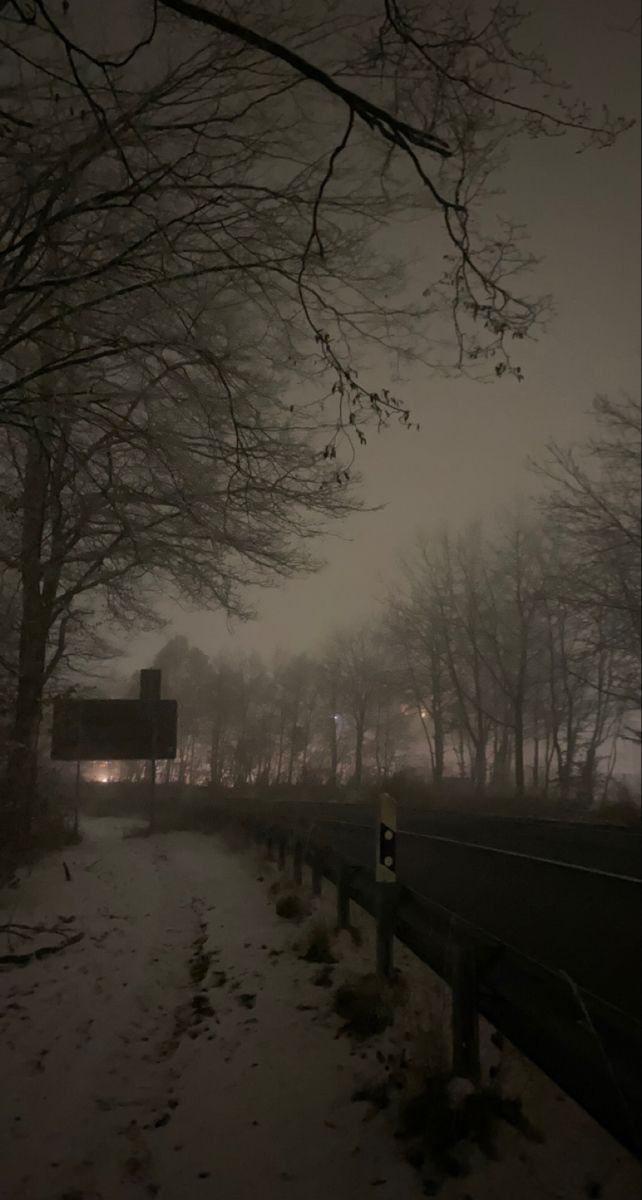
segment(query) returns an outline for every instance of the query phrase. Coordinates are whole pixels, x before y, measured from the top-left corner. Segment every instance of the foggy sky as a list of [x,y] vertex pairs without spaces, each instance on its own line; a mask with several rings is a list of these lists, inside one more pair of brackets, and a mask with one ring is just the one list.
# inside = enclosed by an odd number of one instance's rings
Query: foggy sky
[[[538,487],[525,468],[526,456],[541,456],[547,440],[581,441],[589,429],[586,412],[596,392],[640,391],[640,349],[639,130],[624,135],[613,149],[576,154],[574,138],[527,140],[513,147],[512,161],[501,179],[506,192],[497,208],[529,227],[532,251],[544,261],[528,279],[528,291],[553,293],[556,316],[538,343],[521,343],[518,359],[527,377],[523,383],[508,379],[485,385],[466,380],[444,381],[415,370],[393,388],[422,426],[419,432],[393,427],[378,436],[373,429],[357,463],[364,478],[363,495],[367,505],[386,505],[383,511],[356,515],[316,548],[327,564],[321,573],[255,595],[259,618],[230,632],[224,614],[180,610],[168,604],[162,612],[171,623],[161,634],[144,634],[130,640],[116,670],[127,672],[149,664],[154,654],[173,633],[184,633],[209,655],[222,650],[313,650],[328,630],[376,612],[399,553],[417,529],[447,525],[455,529]],[[616,113],[639,117],[638,36],[629,32],[638,8],[626,0],[608,4],[602,0],[536,0],[530,7],[537,15],[529,26],[543,45],[555,74],[568,80],[598,111],[603,100]],[[418,236],[416,228],[390,231],[393,252],[412,249],[403,239]],[[425,221],[426,247],[438,222],[433,213]]]

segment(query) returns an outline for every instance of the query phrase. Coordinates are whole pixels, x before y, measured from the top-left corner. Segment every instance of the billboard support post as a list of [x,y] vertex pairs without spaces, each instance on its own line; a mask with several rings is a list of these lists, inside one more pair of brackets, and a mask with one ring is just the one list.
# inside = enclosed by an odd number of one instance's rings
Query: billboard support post
[[148,828],[149,833],[153,832],[155,827],[156,791],[157,714],[157,705],[161,697],[161,671],[157,669],[148,669],[140,671],[140,700],[149,704],[152,725],[151,732],[151,756],[149,760],[149,805]]
[[156,785],[156,759],[155,755],[156,745],[156,729],[155,724],[152,733],[152,752],[153,756],[149,761],[149,774],[150,784],[149,807],[149,832],[153,833],[155,826]]
[[80,706],[77,711],[78,715],[77,743],[78,749],[78,755],[76,761],[75,786],[73,836],[77,841],[79,834],[79,809],[80,805],[81,773],[82,744],[83,734],[82,709]]
[[75,786],[74,816],[73,833],[75,839],[77,839],[79,830],[79,813],[80,791],[80,757],[76,761]]

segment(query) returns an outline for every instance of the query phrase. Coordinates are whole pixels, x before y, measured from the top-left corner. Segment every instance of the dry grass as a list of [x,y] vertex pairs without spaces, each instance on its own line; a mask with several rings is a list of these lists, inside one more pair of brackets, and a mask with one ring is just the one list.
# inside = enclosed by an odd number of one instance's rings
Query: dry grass
[[524,1116],[521,1099],[504,1095],[497,1087],[474,1088],[465,1081],[451,1079],[447,1074],[426,1077],[421,1088],[401,1104],[396,1137],[407,1143],[406,1157],[411,1164],[422,1173],[426,1194],[435,1194],[445,1177],[465,1177],[470,1171],[475,1150],[492,1159],[497,1157],[497,1138],[502,1121],[514,1127],[530,1140],[541,1141],[541,1136]]
[[329,924],[321,919],[317,919],[305,930],[296,947],[300,958],[311,963],[326,964],[334,964],[337,960],[333,952],[334,938],[334,931]]
[[71,845],[79,844],[82,840],[82,833],[73,833],[73,812],[65,798],[56,793],[49,796],[38,796],[30,831],[22,830],[16,815],[9,812],[0,812],[0,887],[10,881],[20,867],[31,868],[40,859],[50,852]]
[[244,853],[254,845],[254,840],[250,832],[240,825],[234,822],[222,824],[219,832],[219,836],[228,850],[233,853]]
[[308,902],[301,896],[296,893],[285,893],[278,898],[276,905],[276,909],[277,915],[285,919],[292,920],[300,920],[309,915],[310,909]]
[[395,1011],[404,1000],[404,988],[399,978],[390,982],[374,974],[367,974],[354,980],[343,983],[337,990],[334,997],[334,1011],[345,1021],[344,1030],[357,1038],[369,1038],[381,1033],[394,1023]]
[[297,892],[297,886],[292,876],[287,874],[282,874],[272,881],[268,889],[268,894],[272,896],[277,896],[284,893]]
[[131,827],[124,830],[122,834],[123,839],[130,840],[128,839],[145,838],[150,837],[150,829],[148,824]]
[[639,829],[641,817],[641,810],[639,801],[630,794],[622,793],[612,800],[604,800],[593,812],[594,819],[600,823],[617,825]]

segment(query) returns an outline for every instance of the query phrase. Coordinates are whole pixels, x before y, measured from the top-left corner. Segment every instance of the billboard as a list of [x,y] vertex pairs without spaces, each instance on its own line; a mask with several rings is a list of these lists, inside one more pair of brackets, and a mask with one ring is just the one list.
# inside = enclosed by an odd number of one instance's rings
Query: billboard
[[177,723],[177,702],[173,700],[102,700],[58,699],[54,701],[52,733],[51,758],[60,761],[88,761],[174,759],[176,755]]

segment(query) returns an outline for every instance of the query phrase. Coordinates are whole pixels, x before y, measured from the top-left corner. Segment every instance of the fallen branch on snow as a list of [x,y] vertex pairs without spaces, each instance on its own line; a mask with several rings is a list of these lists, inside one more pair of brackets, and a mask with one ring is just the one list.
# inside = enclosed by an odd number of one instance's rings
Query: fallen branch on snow
[[40,945],[31,950],[26,950],[0,955],[0,965],[14,965],[25,966],[32,960],[41,959],[61,951],[78,942],[85,936],[83,932],[70,933],[56,927],[32,926],[12,922],[0,925],[0,934],[6,934],[10,945],[12,938],[21,938],[25,940],[31,940],[39,934],[50,934],[59,938],[57,943]]

